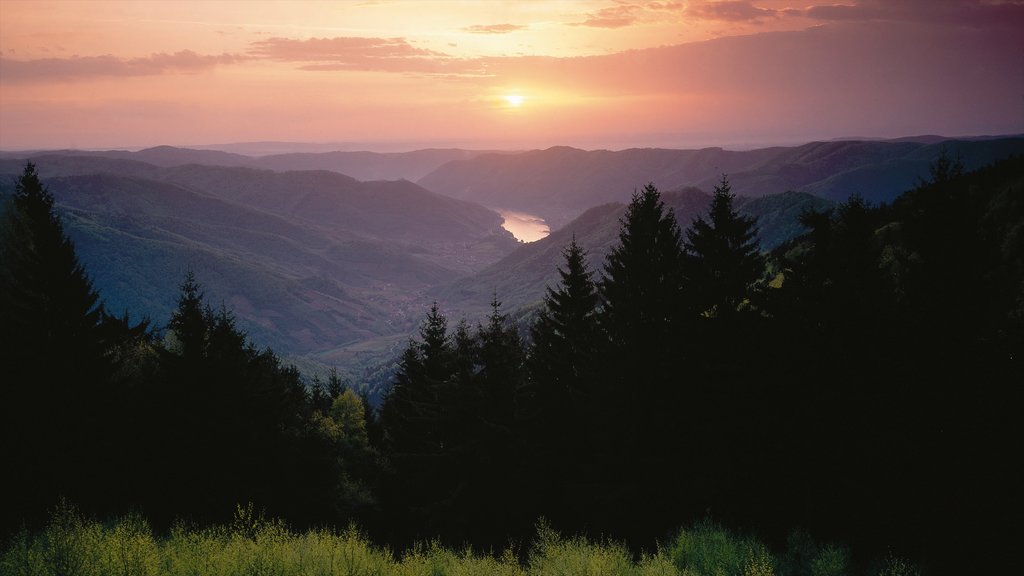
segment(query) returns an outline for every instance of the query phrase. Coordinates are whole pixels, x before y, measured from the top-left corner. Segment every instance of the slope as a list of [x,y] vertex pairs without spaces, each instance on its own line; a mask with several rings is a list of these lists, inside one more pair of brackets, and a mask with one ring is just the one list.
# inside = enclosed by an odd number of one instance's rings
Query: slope
[[[407,182],[359,182],[335,173],[277,173],[241,168],[189,166],[162,168],[133,161],[47,155],[35,159],[54,196],[82,260],[112,310],[164,321],[174,304],[178,283],[187,269],[194,269],[214,300],[224,300],[259,343],[289,354],[308,354],[353,342],[405,333],[416,322],[424,289],[452,277],[479,269],[508,252],[516,243],[500,226],[500,216],[478,206],[438,196]],[[0,185],[9,193],[13,176],[23,168],[23,160],[0,160]]]

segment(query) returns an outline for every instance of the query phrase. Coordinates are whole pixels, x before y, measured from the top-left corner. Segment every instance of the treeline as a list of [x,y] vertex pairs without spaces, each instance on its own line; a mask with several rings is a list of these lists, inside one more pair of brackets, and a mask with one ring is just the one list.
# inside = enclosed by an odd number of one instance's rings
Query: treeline
[[523,339],[494,302],[492,316],[473,331],[463,322],[452,331],[436,304],[402,357],[399,372],[381,410],[382,448],[396,472],[381,491],[399,530],[493,544],[512,534],[523,534],[540,514],[562,531],[619,537],[637,546],[649,546],[682,522],[709,516],[759,533],[778,545],[793,526],[853,543],[865,555],[880,555],[893,546],[936,571],[976,570],[1013,547],[1000,525],[1020,503],[1022,481],[1014,461],[1020,443],[1024,345],[1024,161],[1016,158],[965,176],[956,160],[941,156],[928,179],[890,206],[870,206],[856,196],[832,212],[804,214],[805,234],[765,256],[755,244],[755,222],[737,215],[727,179],[718,184],[709,213],[682,230],[652,184],[635,194],[621,225],[619,242],[597,273],[588,267],[584,249],[573,241],[566,249],[560,284],[549,289],[542,309]]
[[707,516],[780,547],[793,528],[849,543],[868,557],[884,557],[888,545],[937,572],[977,568],[1014,549],[996,521],[1020,504],[1022,482],[1013,456],[1019,449],[1024,317],[1024,160],[1012,159],[968,175],[946,156],[938,159],[928,180],[890,206],[872,207],[855,197],[831,213],[805,213],[806,234],[764,255],[754,241],[756,223],[737,214],[727,179],[717,185],[709,214],[682,228],[651,184],[635,194],[622,221],[619,242],[598,271],[575,240],[566,247],[559,285],[550,287],[537,318],[527,326],[512,325],[495,294],[491,314],[483,323],[451,325],[436,304],[401,357],[393,386],[377,414],[336,378],[306,386],[296,371],[250,343],[226,308],[210,308],[191,274],[181,286],[178,306],[162,331],[106,313],[79,262],[32,164],[25,167],[0,229],[0,290],[3,444],[9,487],[2,493],[5,531],[40,523],[60,496],[103,516],[141,510],[160,529],[178,518],[224,523],[238,504],[249,502],[299,528],[356,521],[381,541],[398,546],[423,538],[495,548],[530,536],[540,516],[561,532],[619,539],[647,551],[679,527]]

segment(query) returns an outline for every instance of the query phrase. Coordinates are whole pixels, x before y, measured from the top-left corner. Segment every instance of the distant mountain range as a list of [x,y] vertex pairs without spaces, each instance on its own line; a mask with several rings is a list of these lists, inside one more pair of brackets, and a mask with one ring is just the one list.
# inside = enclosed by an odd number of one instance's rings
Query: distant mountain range
[[[0,194],[7,194],[29,158],[53,193],[82,260],[110,309],[165,322],[176,303],[179,284],[188,268],[195,271],[211,302],[228,305],[255,342],[316,366],[333,365],[357,379],[392,359],[435,299],[452,319],[481,319],[493,295],[502,300],[506,311],[526,314],[540,302],[546,286],[555,286],[563,250],[573,235],[588,251],[592,270],[599,275],[605,256],[617,240],[619,221],[632,192],[648,182],[656,183],[684,229],[708,207],[712,186],[728,173],[740,212],[757,218],[761,248],[768,250],[801,233],[799,214],[806,209],[824,210],[858,192],[871,202],[888,201],[915,185],[941,151],[962,160],[967,170],[1024,152],[1024,137],[948,140],[925,137],[903,141],[839,141],[745,151],[634,149],[612,152],[569,148],[497,153],[451,149],[395,153],[349,152],[295,153],[256,157],[221,151],[158,147],[139,151],[0,153]],[[493,209],[508,209],[543,216],[552,227],[550,237],[522,245],[499,226],[503,220]]]
[[950,156],[959,156],[969,171],[1014,154],[1024,154],[1024,136],[976,140],[910,141],[850,141],[816,142],[794,147],[777,147],[735,152],[714,147],[700,150],[635,149],[619,151],[587,151],[563,146],[515,154],[487,154],[447,163],[418,181],[423,187],[450,196],[474,201],[493,208],[519,210],[544,217],[553,228],[563,225],[588,208],[606,202],[627,202],[632,191],[651,181],[663,190],[694,186],[707,191],[726,173],[736,194],[755,197],[798,190],[833,200],[843,200],[855,193],[874,203],[889,202],[928,174],[929,166],[944,148]]
[[[338,172],[359,180],[406,180],[415,181],[450,161],[471,159],[488,151],[480,151],[456,149],[428,149],[405,152],[384,153],[364,151],[300,152],[253,156],[217,150],[196,149],[167,146],[158,146],[137,151],[112,150],[108,151],[86,151],[64,150],[45,153],[53,155],[132,160],[162,167],[175,167],[191,164],[211,166],[244,167],[276,171],[319,170]],[[1,153],[0,158],[22,157],[25,153]],[[505,152],[488,152],[501,155]]]

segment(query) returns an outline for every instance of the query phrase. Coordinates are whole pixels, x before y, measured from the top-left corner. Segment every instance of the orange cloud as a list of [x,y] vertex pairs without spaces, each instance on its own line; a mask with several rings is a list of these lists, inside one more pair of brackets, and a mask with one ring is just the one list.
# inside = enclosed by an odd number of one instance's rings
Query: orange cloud
[[157,75],[170,72],[183,73],[195,73],[205,71],[220,65],[236,63],[250,59],[245,56],[236,54],[202,55],[189,50],[183,50],[172,54],[160,53],[146,57],[126,59],[110,55],[61,58],[48,58],[29,60],[18,60],[7,58],[0,58],[0,67],[5,82],[73,81],[97,77],[120,77]]
[[581,26],[597,28],[621,28],[648,21],[664,19],[666,14],[679,13],[685,10],[685,4],[681,2],[670,2],[649,1],[645,2],[621,2],[614,6],[603,8],[595,12],[586,14],[584,21],[568,24],[572,26]]
[[428,49],[414,47],[402,38],[335,37],[300,40],[277,37],[253,43],[250,53],[254,57],[286,62],[300,63],[303,70],[322,71],[364,71],[405,72],[435,74],[480,74],[484,72],[471,60],[456,58],[444,53]]
[[477,34],[504,34],[526,29],[529,26],[512,24],[492,24],[490,25],[474,25],[463,28],[464,31]]
[[760,8],[754,5],[752,1],[746,0],[725,0],[701,3],[693,3],[687,14],[704,19],[737,22],[760,22],[767,18],[772,18],[779,15],[781,11],[770,9]]

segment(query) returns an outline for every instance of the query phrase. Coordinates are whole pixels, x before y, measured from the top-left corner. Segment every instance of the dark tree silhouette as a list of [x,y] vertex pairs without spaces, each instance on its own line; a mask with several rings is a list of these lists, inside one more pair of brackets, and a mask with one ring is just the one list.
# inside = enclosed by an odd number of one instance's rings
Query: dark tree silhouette
[[600,336],[597,321],[598,293],[586,260],[586,253],[576,242],[574,234],[572,241],[564,250],[565,268],[559,268],[560,284],[556,289],[547,288],[543,308],[530,330],[531,341],[528,358],[528,365],[534,393],[541,397],[539,404],[557,413],[567,411],[573,402],[579,402],[594,386],[593,376],[594,362],[600,346]]
[[599,414],[607,396],[599,370],[601,354],[605,348],[597,319],[599,296],[582,247],[577,244],[575,236],[563,252],[565,266],[559,268],[560,282],[556,288],[547,287],[543,307],[530,329],[530,344],[527,358],[528,386],[524,398],[523,422],[531,473],[526,476],[537,480],[534,490],[537,505],[552,520],[568,525],[578,514],[582,496],[580,485],[593,479],[596,458],[595,447],[600,441],[598,437],[605,423]]
[[703,216],[698,217],[686,232],[686,259],[685,272],[697,313],[711,317],[731,317],[744,306],[748,307],[757,300],[761,287],[759,283],[764,273],[764,260],[759,251],[754,219],[741,216],[733,207],[734,196],[727,178],[723,176],[715,190],[707,221]]
[[634,194],[621,225],[618,244],[608,256],[604,269],[604,277],[599,285],[603,306],[601,322],[616,348],[637,352],[644,351],[648,356],[658,351],[681,322],[680,305],[682,252],[680,231],[671,208],[666,211],[659,192],[653,184],[647,184],[643,190]]
[[106,407],[113,396],[106,384],[114,368],[105,337],[116,336],[115,324],[102,328],[104,316],[98,295],[77,258],[72,241],[65,234],[51,194],[40,180],[34,164],[27,163],[5,210],[0,230],[0,364],[4,367],[3,383],[0,387],[0,412],[3,452],[9,465],[6,481],[13,487],[4,491],[2,505],[13,520],[40,511],[53,504],[58,493],[83,500],[96,497],[103,482],[102,471],[85,464],[100,439],[96,433],[103,427]]

